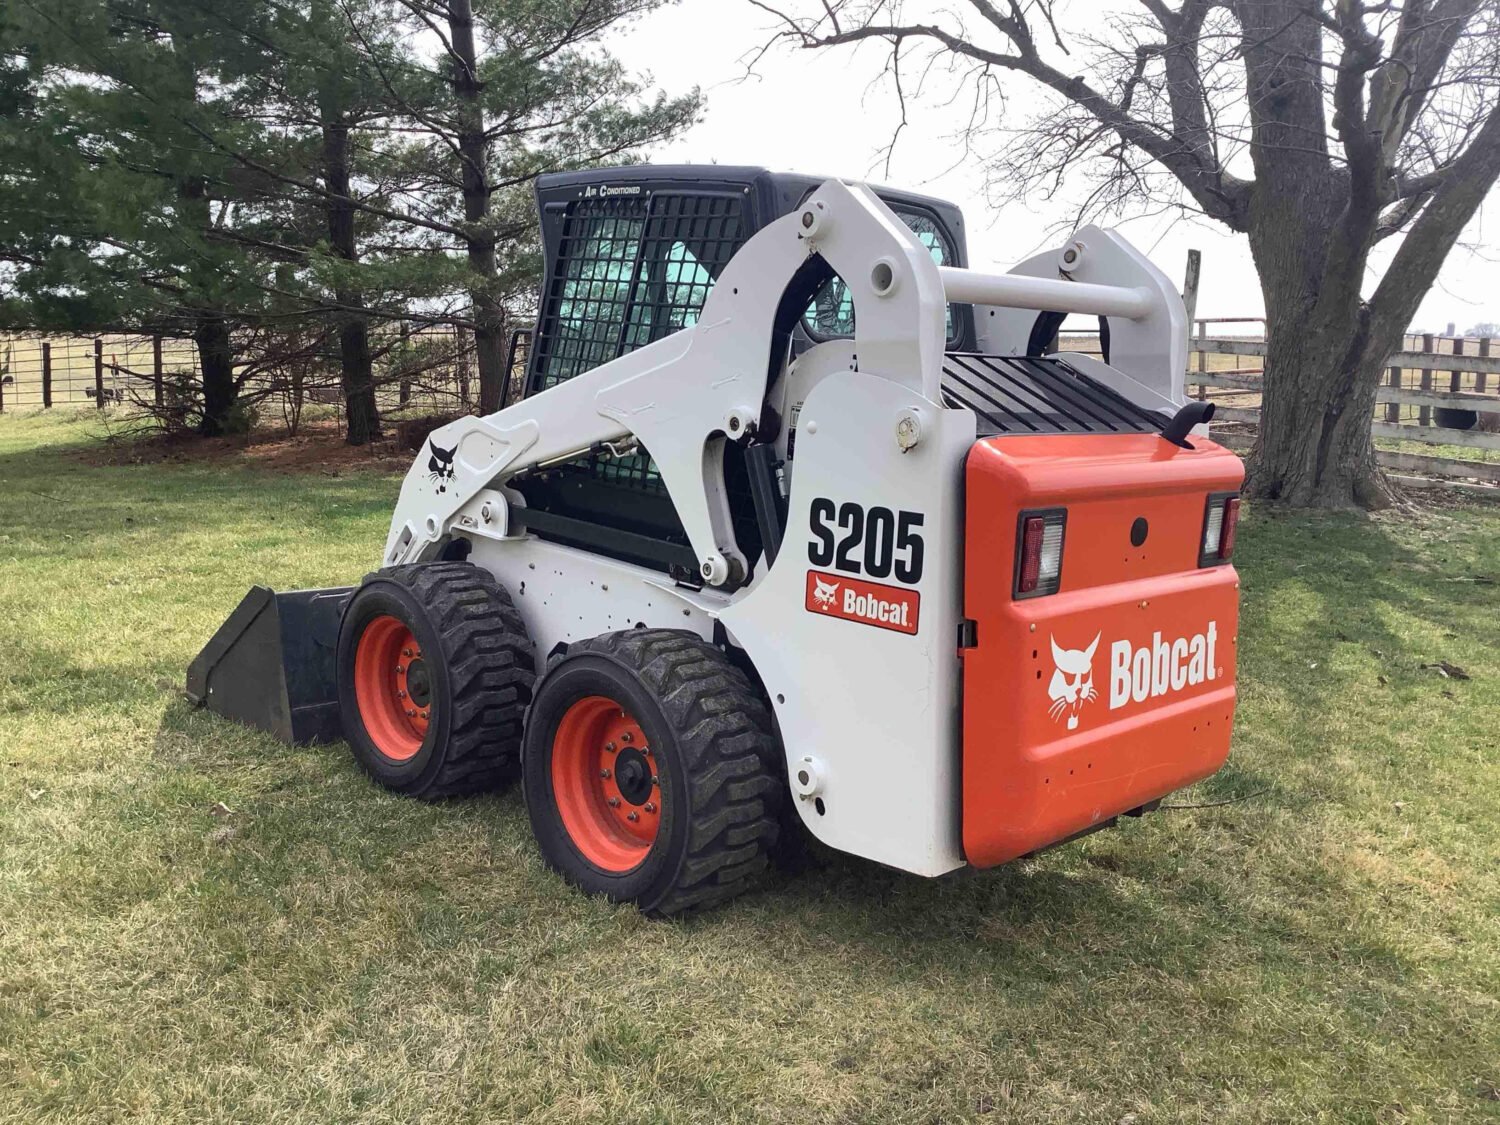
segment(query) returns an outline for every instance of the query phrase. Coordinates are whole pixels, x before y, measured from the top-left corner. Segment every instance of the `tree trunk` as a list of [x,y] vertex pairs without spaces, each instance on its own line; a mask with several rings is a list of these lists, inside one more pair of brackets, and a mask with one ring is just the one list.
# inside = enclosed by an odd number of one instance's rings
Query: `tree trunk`
[[482,415],[498,411],[507,374],[504,370],[504,309],[496,292],[497,277],[496,234],[488,222],[491,190],[488,179],[488,143],[481,104],[471,0],[450,0],[448,10],[458,127],[456,140],[461,162],[461,178],[467,234],[465,239],[469,267],[474,276],[470,289],[474,327],[474,339],[479,377],[479,408]]
[[1378,218],[1378,206],[1354,207],[1347,186],[1316,162],[1283,161],[1268,161],[1250,203],[1248,233],[1265,304],[1267,354],[1256,443],[1250,459],[1246,494],[1292,506],[1342,508],[1387,507],[1394,497],[1377,465],[1370,431],[1378,381],[1393,342],[1387,324],[1374,322],[1359,293]]
[[[341,389],[346,405],[346,442],[357,447],[380,437],[380,422],[373,381],[368,318],[364,313],[364,295],[345,273],[334,287],[338,313],[341,370]],[[350,194],[349,149],[349,124],[343,115],[324,113],[323,129],[324,178],[328,193],[327,214],[331,250],[351,266],[358,261],[354,203]]]
[[1295,506],[1337,508],[1376,508],[1388,506],[1395,497],[1377,464],[1371,434],[1377,387],[1390,347],[1378,343],[1363,313],[1339,328],[1284,308],[1282,296],[1269,289],[1265,294],[1268,324],[1264,388],[1256,443],[1251,458],[1246,494]]
[[203,390],[203,413],[199,429],[200,434],[205,437],[220,436],[233,430],[231,414],[237,398],[238,389],[234,381],[232,344],[228,319],[218,312],[205,311],[198,314],[194,334],[201,369]]

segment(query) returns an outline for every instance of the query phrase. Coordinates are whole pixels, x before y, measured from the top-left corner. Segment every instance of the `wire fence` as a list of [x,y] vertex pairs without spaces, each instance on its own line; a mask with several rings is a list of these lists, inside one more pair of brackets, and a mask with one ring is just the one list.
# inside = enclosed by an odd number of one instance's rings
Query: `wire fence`
[[[200,393],[201,369],[197,347],[192,339],[149,334],[71,335],[0,334],[0,412],[61,407],[125,405],[166,418],[191,407],[184,403]],[[377,406],[383,415],[472,413],[479,398],[478,362],[472,332],[460,327],[426,323],[387,323],[372,328],[370,342]],[[239,398],[267,421],[279,420],[295,433],[308,406],[330,407],[340,415],[345,407],[336,335],[327,331],[303,336],[245,334],[235,341]],[[506,352],[510,380],[506,399],[519,397],[526,356],[525,334],[511,333]]]

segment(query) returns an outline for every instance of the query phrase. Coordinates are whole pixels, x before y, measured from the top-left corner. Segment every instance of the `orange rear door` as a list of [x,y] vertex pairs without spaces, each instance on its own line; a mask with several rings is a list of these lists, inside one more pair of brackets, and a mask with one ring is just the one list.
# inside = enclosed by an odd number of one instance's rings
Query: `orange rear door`
[[[975,443],[966,466],[965,616],[974,622],[973,644],[963,650],[963,843],[967,860],[978,867],[998,864],[1081,832],[1215,772],[1227,757],[1235,701],[1238,577],[1229,563],[1200,557],[1208,508],[1236,492],[1244,474],[1239,458],[1209,441],[1194,439],[1195,449],[1181,449],[1152,434],[1000,436]],[[1027,514],[1065,511],[1058,591],[1027,597],[1015,585]]]

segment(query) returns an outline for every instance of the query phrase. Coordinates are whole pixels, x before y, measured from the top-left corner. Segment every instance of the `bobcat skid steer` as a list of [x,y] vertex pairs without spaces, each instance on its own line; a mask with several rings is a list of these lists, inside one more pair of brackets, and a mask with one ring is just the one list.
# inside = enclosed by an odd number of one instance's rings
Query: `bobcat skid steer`
[[[295,740],[343,737],[373,779],[402,794],[435,799],[519,780],[541,855],[577,886],[663,914],[719,902],[746,888],[792,839],[806,838],[921,876],[999,864],[1153,808],[1165,794],[1214,772],[1227,757],[1235,700],[1238,582],[1232,563],[1242,462],[1203,436],[1212,406],[1184,399],[1186,316],[1173,285],[1117,234],[1091,226],[1002,275],[966,269],[962,215],[943,201],[846,182],[728,167],[642,167],[542,177],[537,192],[548,265],[520,401],[435,431],[404,480],[379,565],[358,587],[280,594],[254,589],[189,670],[189,694],[213,708]],[[1097,316],[1102,357],[1053,350],[1064,316]]]

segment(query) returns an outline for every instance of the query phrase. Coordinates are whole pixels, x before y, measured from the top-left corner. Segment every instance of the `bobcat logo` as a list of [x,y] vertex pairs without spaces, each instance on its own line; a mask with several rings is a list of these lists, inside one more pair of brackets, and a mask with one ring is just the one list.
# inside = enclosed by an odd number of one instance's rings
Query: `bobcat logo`
[[429,478],[435,485],[438,493],[444,493],[448,484],[454,480],[455,472],[453,462],[457,446],[446,450],[437,446],[434,440],[429,439],[430,455],[427,467]]
[[1049,713],[1055,721],[1067,714],[1066,729],[1073,730],[1077,728],[1079,720],[1078,714],[1084,704],[1098,697],[1093,683],[1092,660],[1100,641],[1101,634],[1084,650],[1065,650],[1057,644],[1055,637],[1051,638],[1051,649],[1056,668],[1047,689],[1050,702]]
[[814,575],[814,581],[815,585],[814,598],[822,610],[827,611],[834,606],[840,583],[825,582]]

